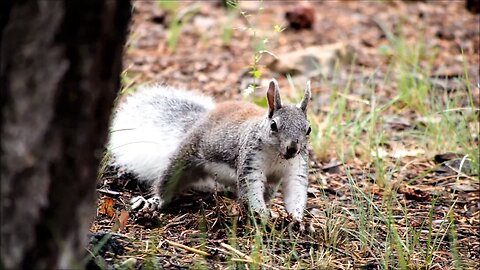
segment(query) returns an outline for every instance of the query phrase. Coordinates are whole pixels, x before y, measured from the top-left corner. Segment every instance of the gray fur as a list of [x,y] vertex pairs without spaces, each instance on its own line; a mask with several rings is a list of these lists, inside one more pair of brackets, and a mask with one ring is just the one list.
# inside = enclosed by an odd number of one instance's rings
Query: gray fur
[[[171,129],[181,129],[185,134],[178,146],[169,159],[165,168],[154,180],[153,188],[156,196],[148,202],[159,208],[170,202],[174,196],[186,188],[203,181],[213,180],[237,191],[238,198],[249,205],[252,210],[263,216],[269,216],[268,203],[281,184],[287,212],[298,221],[302,219],[307,197],[308,171],[307,132],[309,125],[306,115],[306,109],[310,95],[309,84],[305,92],[305,97],[300,106],[282,105],[277,82],[273,79],[266,94],[270,105],[263,118],[254,116],[234,121],[231,116],[243,108],[233,108],[224,115],[218,115],[215,109],[203,110],[196,107],[197,103],[188,105],[176,100],[150,101],[157,106],[168,106],[157,109],[164,115],[158,116],[160,123],[171,122]],[[192,117],[188,117],[192,110],[199,110]],[[276,130],[272,130],[272,121],[276,122]]]

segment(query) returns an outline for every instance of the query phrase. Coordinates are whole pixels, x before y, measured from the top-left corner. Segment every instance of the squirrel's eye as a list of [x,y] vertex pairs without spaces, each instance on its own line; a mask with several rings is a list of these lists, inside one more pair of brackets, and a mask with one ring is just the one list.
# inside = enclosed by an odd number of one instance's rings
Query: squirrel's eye
[[276,123],[273,119],[271,122],[270,128],[271,126],[271,130],[276,132],[277,130],[278,132],[278,128]]
[[309,125],[306,135],[309,135],[311,132],[311,128]]

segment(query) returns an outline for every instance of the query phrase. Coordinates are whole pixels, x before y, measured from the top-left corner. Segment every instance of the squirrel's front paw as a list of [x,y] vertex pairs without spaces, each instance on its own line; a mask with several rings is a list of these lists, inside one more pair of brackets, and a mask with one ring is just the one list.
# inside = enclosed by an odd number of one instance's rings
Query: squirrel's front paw
[[257,208],[251,207],[251,212],[255,217],[260,219],[263,220],[267,220],[271,218],[271,213],[269,209],[267,208]]
[[161,209],[162,205],[162,201],[160,197],[156,196],[153,197],[149,199],[146,199],[142,196],[137,196],[133,198],[132,198],[130,202],[131,202],[131,209],[135,211],[138,210],[144,209],[157,210]]
[[[291,214],[290,214],[288,218],[289,220],[289,229],[291,229],[297,231],[303,232],[307,231],[308,232],[313,233],[315,232],[315,228],[313,226],[312,222],[307,223],[301,216],[295,216]],[[308,225],[307,227],[305,226]]]
[[303,232],[305,231],[305,223],[303,221],[295,219],[294,219],[292,220],[291,220],[288,226],[289,228],[289,230],[291,230]]

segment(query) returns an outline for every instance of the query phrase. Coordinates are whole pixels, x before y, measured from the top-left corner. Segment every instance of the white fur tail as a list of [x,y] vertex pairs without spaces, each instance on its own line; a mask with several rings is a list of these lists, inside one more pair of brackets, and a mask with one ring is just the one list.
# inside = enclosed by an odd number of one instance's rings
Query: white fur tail
[[185,137],[189,129],[210,110],[214,108],[215,104],[211,98],[165,86],[144,87],[128,98],[125,103],[121,104],[112,122],[108,147],[113,157],[112,164],[124,168],[133,173],[141,180],[151,182],[158,178],[166,168],[168,161]]

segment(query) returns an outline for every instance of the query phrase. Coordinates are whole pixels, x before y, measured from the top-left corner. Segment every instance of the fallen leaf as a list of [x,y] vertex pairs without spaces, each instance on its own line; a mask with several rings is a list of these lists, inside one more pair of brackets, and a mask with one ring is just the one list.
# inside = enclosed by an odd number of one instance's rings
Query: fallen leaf
[[113,199],[109,197],[107,197],[103,199],[99,209],[98,211],[101,215],[102,214],[106,215],[110,217],[114,217],[115,215],[115,211],[113,207],[114,203]]
[[409,200],[424,201],[428,200],[430,198],[430,194],[423,191],[423,190],[411,187],[404,187],[399,190],[399,193],[404,194],[405,198]]
[[407,157],[416,157],[425,154],[425,150],[421,149],[407,149],[401,144],[400,144],[392,142],[391,141],[390,146],[391,149],[388,150],[382,147],[378,147],[375,151],[375,149],[371,151],[371,155],[375,157],[384,158],[389,157],[397,159],[401,159]]
[[480,191],[480,189],[471,185],[467,184],[455,184],[450,187],[452,190],[464,192],[469,192]]
[[321,210],[317,208],[312,208],[311,210],[310,208],[310,213],[312,217],[325,217],[325,211]]
[[417,157],[417,156],[425,154],[425,151],[422,149],[396,149],[393,153],[393,155],[391,155],[395,158],[412,157]]
[[377,148],[372,150],[371,149],[371,154],[373,157],[384,158],[388,156],[389,156],[389,154],[384,148],[380,147]]
[[121,231],[124,229],[128,222],[129,215],[127,211],[123,210],[122,210],[118,216],[119,217],[115,219],[115,223],[112,226],[111,230],[114,232]]
[[119,230],[122,231],[128,223],[129,215],[127,211],[123,210],[122,210],[120,214],[119,219],[118,218],[120,225]]
[[420,117],[416,119],[416,122],[421,125],[426,126],[433,124],[437,124],[441,122],[442,120],[440,116],[423,116],[425,117]]

